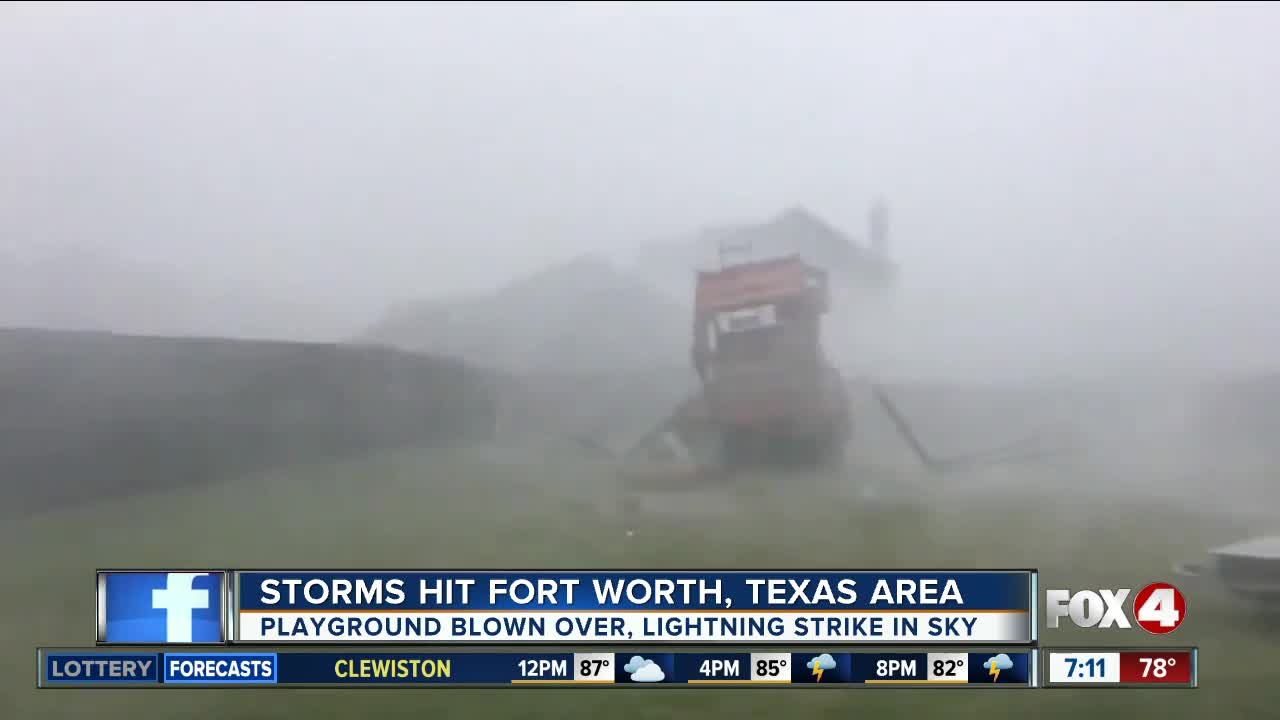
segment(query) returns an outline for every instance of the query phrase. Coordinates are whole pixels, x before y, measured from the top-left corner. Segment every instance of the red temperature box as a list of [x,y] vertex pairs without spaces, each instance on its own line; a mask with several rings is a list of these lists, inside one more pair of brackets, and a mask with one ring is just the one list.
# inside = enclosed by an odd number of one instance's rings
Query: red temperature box
[[1154,649],[1145,651],[1128,650],[1120,652],[1120,672],[1119,683],[1124,684],[1177,684],[1193,686],[1196,675],[1196,659],[1194,650],[1169,650]]

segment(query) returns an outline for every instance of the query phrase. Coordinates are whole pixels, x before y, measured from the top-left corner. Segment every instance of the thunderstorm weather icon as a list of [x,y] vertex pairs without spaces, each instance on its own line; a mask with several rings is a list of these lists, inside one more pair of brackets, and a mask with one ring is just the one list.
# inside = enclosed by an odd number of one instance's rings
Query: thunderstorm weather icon
[[836,666],[836,662],[831,654],[825,653],[814,657],[806,663],[806,667],[811,670],[816,682],[821,682],[822,676],[825,671],[834,669]]
[[1013,663],[1011,659],[1007,654],[1002,653],[988,658],[983,664],[984,668],[988,669],[993,682],[997,682],[1000,672],[1004,670],[1008,670],[1013,667]]

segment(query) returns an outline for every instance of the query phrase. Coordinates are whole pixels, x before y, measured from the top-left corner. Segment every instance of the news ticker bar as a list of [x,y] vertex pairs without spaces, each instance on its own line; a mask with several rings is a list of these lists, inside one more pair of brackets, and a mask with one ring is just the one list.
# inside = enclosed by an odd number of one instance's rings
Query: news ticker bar
[[101,645],[351,644],[452,645],[704,645],[709,643],[750,645],[1033,645],[1037,639],[1036,571],[1028,570],[940,571],[491,571],[340,571],[118,570],[98,572],[96,642]]
[[698,686],[925,687],[958,686],[1045,688],[1108,687],[1198,688],[1198,648],[1181,648],[1021,648],[974,651],[854,652],[649,653],[644,651],[560,653],[461,652],[457,653],[279,650],[264,652],[153,652],[99,649],[38,649],[38,688],[277,686],[281,687],[486,686],[588,685],[593,686]]
[[705,686],[766,687],[789,686],[826,687],[953,687],[1026,688],[1039,686],[1038,650],[1023,648],[960,652],[784,652],[704,653],[631,651],[572,653],[457,652],[453,653],[280,650],[257,652],[209,651],[152,652],[105,649],[38,649],[38,688],[275,686],[279,687],[476,686],[514,687],[535,686]]

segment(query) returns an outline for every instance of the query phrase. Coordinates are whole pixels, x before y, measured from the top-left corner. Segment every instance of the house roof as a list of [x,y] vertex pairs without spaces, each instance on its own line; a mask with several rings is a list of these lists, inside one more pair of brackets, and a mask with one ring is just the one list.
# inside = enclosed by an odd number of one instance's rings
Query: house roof
[[701,267],[718,267],[720,246],[749,247],[753,259],[761,260],[799,254],[807,262],[830,271],[833,276],[853,277],[858,284],[880,285],[889,283],[894,273],[893,264],[886,258],[870,250],[803,207],[796,206],[781,213],[763,224],[715,228],[703,232],[699,251]]

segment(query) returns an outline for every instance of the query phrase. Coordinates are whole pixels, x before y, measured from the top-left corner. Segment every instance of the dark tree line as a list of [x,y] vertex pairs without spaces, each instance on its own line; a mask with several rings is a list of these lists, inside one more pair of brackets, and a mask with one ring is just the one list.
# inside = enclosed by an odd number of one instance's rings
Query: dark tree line
[[0,329],[0,482],[7,500],[0,505],[20,512],[152,489],[206,482],[231,475],[294,463],[336,459],[384,449],[439,446],[483,440],[493,432],[495,407],[488,378],[458,362],[375,347],[214,339],[155,338]]

